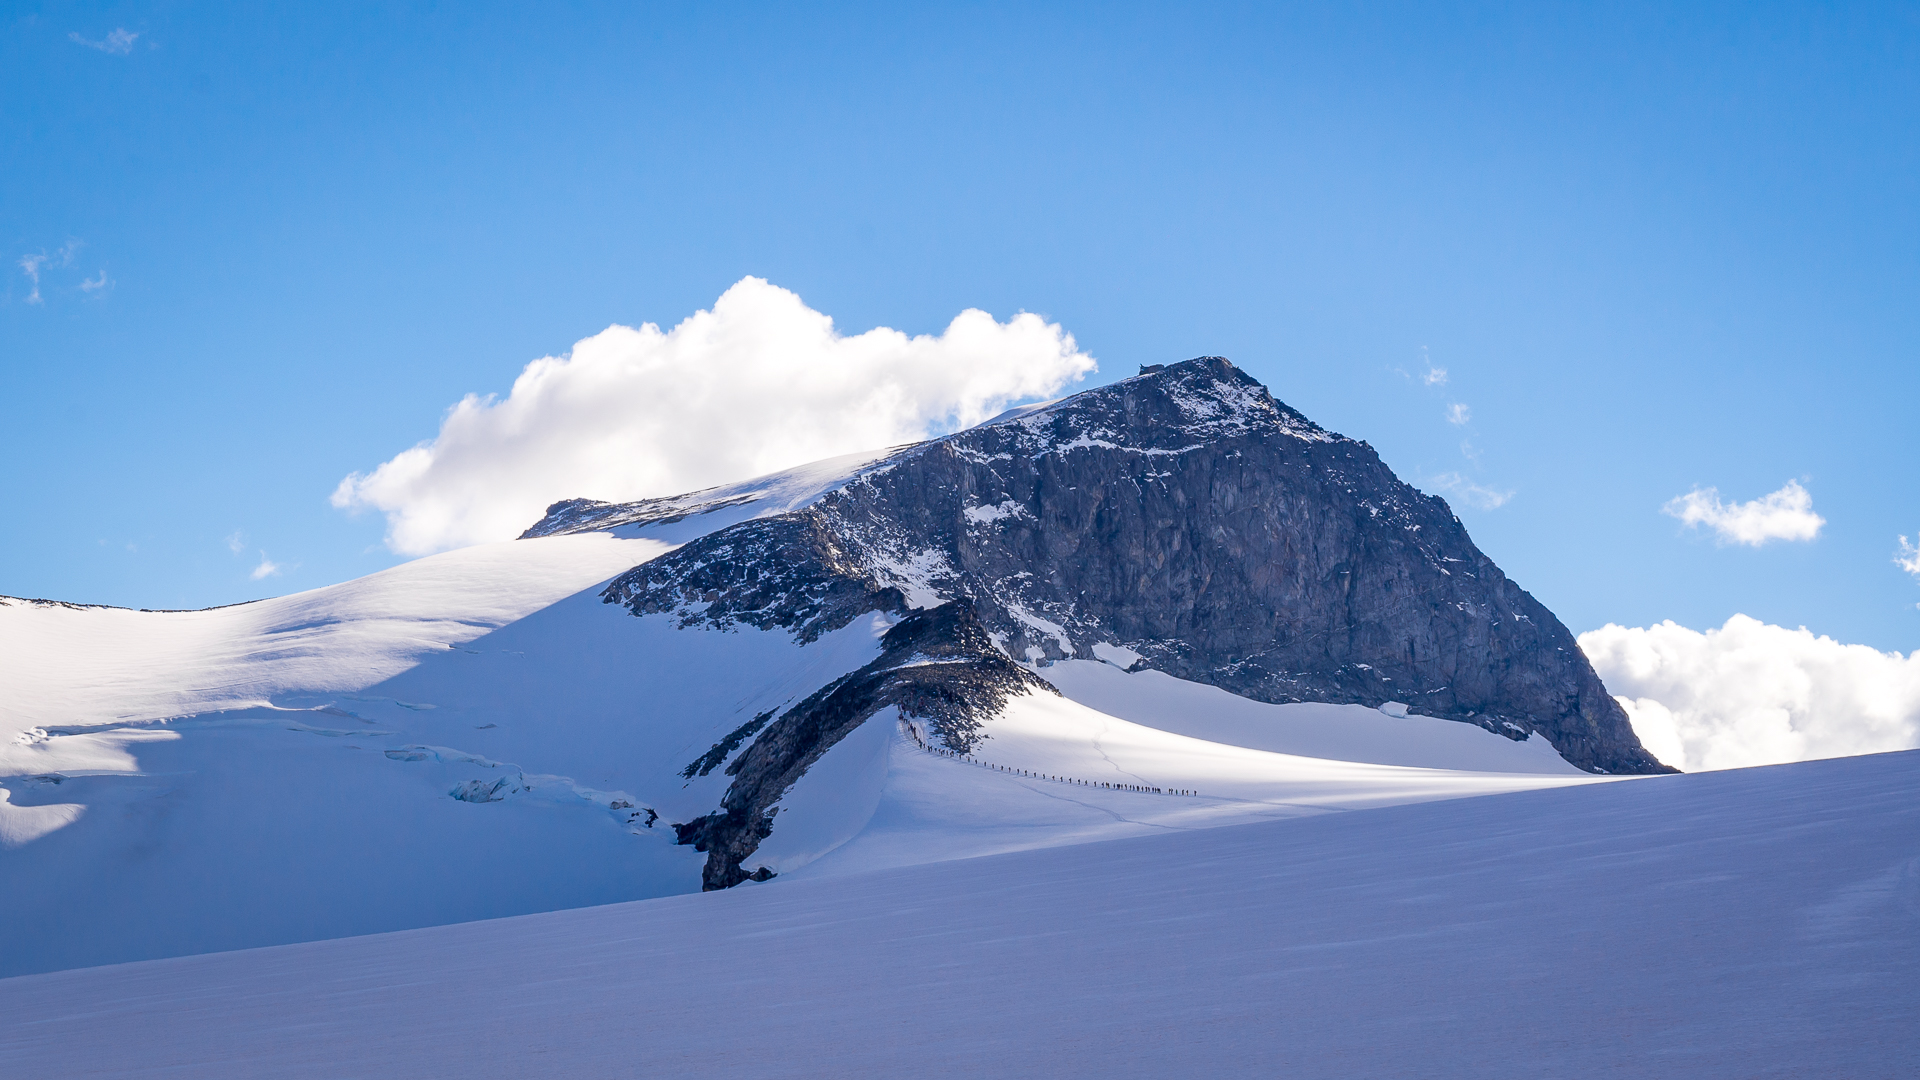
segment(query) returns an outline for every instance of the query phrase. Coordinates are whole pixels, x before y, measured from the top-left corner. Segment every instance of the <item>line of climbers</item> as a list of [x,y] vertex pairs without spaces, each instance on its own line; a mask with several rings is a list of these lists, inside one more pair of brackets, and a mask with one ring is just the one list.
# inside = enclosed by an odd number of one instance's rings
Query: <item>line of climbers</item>
[[1198,792],[1188,789],[1164,789],[1158,787],[1083,780],[1036,772],[984,762],[947,748],[929,745],[915,724],[902,720],[901,727],[921,750],[933,755],[945,757],[964,763],[1013,775],[1083,786],[1097,787],[1102,789],[1143,793],[1188,796],[1197,796]]

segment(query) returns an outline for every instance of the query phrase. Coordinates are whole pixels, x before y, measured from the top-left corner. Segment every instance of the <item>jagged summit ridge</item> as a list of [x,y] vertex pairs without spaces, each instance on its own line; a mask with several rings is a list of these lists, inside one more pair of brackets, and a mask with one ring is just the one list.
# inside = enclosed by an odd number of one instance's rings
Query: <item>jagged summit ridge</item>
[[[1137,376],[975,427],[934,442],[963,442],[984,429],[1013,429],[1029,435],[1028,447],[1034,452],[1066,452],[1083,447],[1129,450],[1147,454],[1181,453],[1196,449],[1215,439],[1267,429],[1307,441],[1333,441],[1340,438],[1273,398],[1268,389],[1221,357],[1202,357],[1173,365],[1148,367]],[[1141,395],[1142,384],[1150,384],[1151,393]]]

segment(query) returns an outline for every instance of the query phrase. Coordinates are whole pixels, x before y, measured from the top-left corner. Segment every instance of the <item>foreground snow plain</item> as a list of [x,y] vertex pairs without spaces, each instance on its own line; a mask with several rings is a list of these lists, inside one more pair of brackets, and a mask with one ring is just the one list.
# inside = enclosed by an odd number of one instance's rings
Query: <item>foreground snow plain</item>
[[[666,615],[638,618],[598,597],[608,578],[707,531],[812,499],[868,460],[856,456],[721,490],[718,510],[667,523],[477,547],[415,561],[338,587],[201,612],[143,612],[0,600],[0,876],[0,975],[339,937],[696,891],[703,855],[674,844],[670,824],[712,811],[730,781],[721,767],[687,777],[687,767],[752,717],[786,706],[874,658],[889,619],[871,614],[802,647],[784,631],[681,629]],[[1468,725],[1347,706],[1265,705],[1162,675],[1081,658],[1038,669],[1066,695],[1028,694],[989,722],[975,762],[928,754],[894,715],[877,716],[828,753],[794,786],[755,862],[788,877],[821,877],[1122,837],[1536,788],[1596,783],[1536,739],[1520,744]],[[1145,795],[1123,786],[1192,791],[1192,795]]]
[[1920,1065],[1920,751],[1375,809],[1000,855],[374,936],[0,980],[0,1057],[12,1075],[51,1077],[814,1076],[1791,1077],[1909,1078]]

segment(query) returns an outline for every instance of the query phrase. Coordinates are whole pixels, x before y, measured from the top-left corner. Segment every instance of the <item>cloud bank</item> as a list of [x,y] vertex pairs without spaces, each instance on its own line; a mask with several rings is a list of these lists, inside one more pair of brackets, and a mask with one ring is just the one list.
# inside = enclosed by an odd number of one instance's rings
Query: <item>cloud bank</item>
[[1816,537],[1825,520],[1813,512],[1811,494],[1796,481],[1789,480],[1782,488],[1759,499],[1743,503],[1722,502],[1715,488],[1698,488],[1665,504],[1663,512],[1680,520],[1689,527],[1704,525],[1713,530],[1719,543],[1732,543],[1758,547],[1772,540],[1808,541]]
[[1626,709],[1644,745],[1663,761],[1688,770],[1729,768],[1920,747],[1920,654],[1888,653],[1734,615],[1722,628],[1697,632],[1668,621],[1649,628],[1627,628],[1612,624],[1579,636],[1579,645]]
[[806,306],[796,294],[749,276],[728,289],[714,305],[665,332],[651,322],[636,328],[617,325],[577,343],[570,355],[530,362],[504,400],[470,395],[449,410],[436,439],[404,451],[371,472],[346,476],[331,498],[337,508],[376,508],[388,516],[387,544],[398,553],[417,554],[517,536],[558,499],[581,497],[618,501],[678,493],[838,455],[910,442],[980,422],[1018,401],[1052,396],[1097,367],[1060,326],[1023,313],[1003,323],[975,308],[961,312],[939,336],[912,336],[884,327],[849,337],[837,333],[829,317]]

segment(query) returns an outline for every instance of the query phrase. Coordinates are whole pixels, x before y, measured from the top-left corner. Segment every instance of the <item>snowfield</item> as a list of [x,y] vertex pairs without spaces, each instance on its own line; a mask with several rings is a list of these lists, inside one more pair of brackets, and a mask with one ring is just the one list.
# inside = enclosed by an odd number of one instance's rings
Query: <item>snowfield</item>
[[837,876],[785,878],[733,890],[349,939],[0,980],[0,1056],[10,1075],[45,1077],[406,1078],[461,1075],[779,1077],[902,1076],[1698,1077],[1912,1077],[1920,1066],[1920,751],[1445,801],[1093,843]]
[[[672,825],[713,811],[727,787],[732,733],[875,659],[891,617],[870,614],[803,647],[784,630],[681,628],[670,615],[638,617],[598,596],[610,577],[717,527],[802,505],[869,464],[862,455],[665,502],[668,521],[607,520],[608,532],[529,539],[435,555],[342,585],[255,603],[197,612],[152,612],[0,600],[0,870],[9,885],[0,895],[0,976],[354,935],[695,892],[704,855],[674,843]],[[1605,781],[1572,768],[1538,740],[1520,744],[1468,725],[1346,706],[1262,705],[1201,685],[1085,659],[1037,669],[1067,696],[1020,696],[989,722],[974,762],[928,753],[892,712],[871,720],[815,764],[782,801],[773,833],[752,861],[784,875],[821,876],[1384,805]]]

